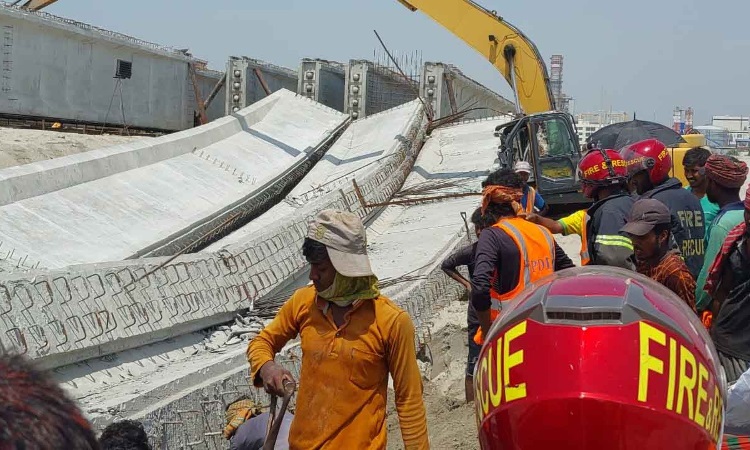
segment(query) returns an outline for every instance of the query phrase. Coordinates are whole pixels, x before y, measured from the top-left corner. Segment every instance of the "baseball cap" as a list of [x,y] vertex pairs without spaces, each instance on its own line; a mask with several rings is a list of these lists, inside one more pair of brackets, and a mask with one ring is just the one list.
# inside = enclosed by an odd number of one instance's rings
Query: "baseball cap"
[[637,236],[643,236],[650,232],[658,224],[671,224],[671,213],[667,206],[655,199],[641,199],[636,201],[633,205],[627,221],[626,225],[621,228],[621,232]]
[[349,212],[327,209],[319,212],[309,224],[307,237],[324,245],[327,249],[328,255],[336,271],[345,277],[357,277],[374,275],[366,249],[367,243],[364,225],[358,216]]
[[532,173],[532,168],[529,162],[524,161],[520,161],[515,164],[514,169],[515,173],[521,172]]

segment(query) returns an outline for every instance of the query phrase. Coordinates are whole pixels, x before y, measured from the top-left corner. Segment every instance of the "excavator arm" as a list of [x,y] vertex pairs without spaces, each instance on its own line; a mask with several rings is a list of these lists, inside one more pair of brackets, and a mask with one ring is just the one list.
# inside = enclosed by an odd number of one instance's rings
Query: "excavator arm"
[[496,12],[487,10],[471,0],[396,0],[412,11],[420,10],[468,44],[485,57],[503,76],[513,89],[516,96],[516,103],[526,115],[554,110],[555,106],[549,83],[549,78],[545,64],[534,43],[515,27],[498,16]]
[[21,6],[27,9],[33,11],[37,11],[42,9],[51,4],[56,2],[58,0],[28,0]]

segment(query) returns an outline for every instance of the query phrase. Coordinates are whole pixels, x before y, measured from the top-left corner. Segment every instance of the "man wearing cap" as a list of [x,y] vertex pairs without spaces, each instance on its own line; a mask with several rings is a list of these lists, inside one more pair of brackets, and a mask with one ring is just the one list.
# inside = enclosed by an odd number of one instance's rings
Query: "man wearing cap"
[[284,382],[292,379],[292,374],[274,361],[274,355],[299,334],[303,353],[295,415],[290,430],[289,449],[345,449],[352,448],[385,449],[387,436],[385,417],[389,373],[393,380],[395,399],[405,449],[429,449],[421,376],[417,365],[413,323],[407,314],[379,292],[378,281],[371,268],[366,249],[366,234],[361,220],[352,213],[324,209],[311,223],[301,251],[311,265],[309,277],[313,285],[298,289],[282,307],[274,319],[249,345],[247,352],[253,383],[276,395],[284,395]]
[[713,154],[709,157],[704,167],[708,183],[706,189],[706,195],[710,201],[719,205],[720,209],[712,223],[707,225],[707,237],[704,263],[696,283],[696,307],[699,312],[703,311],[709,306],[710,298],[705,289],[706,280],[710,269],[730,231],[744,220],[744,206],[740,198],[740,189],[744,185],[748,172],[747,164],[729,156]]
[[667,287],[681,298],[691,309],[695,310],[695,282],[685,262],[677,251],[671,249],[671,213],[668,207],[656,199],[641,199],[634,203],[627,222],[620,230],[632,240],[637,271]]
[[532,187],[528,183],[532,169],[530,163],[524,161],[520,161],[515,164],[514,170],[519,176],[523,183],[523,195],[519,203],[527,214],[535,213],[535,207],[539,216],[545,216],[549,209],[548,206],[540,194]]

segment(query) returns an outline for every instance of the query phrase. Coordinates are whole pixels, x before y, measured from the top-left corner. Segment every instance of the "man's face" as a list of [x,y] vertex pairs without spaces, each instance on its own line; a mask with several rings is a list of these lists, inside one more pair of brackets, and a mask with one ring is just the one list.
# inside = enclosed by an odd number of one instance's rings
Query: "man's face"
[[707,179],[704,174],[703,167],[692,165],[694,166],[684,166],[684,170],[685,176],[689,184],[693,188],[699,188],[705,186]]
[[521,179],[524,184],[528,184],[527,183],[530,177],[530,175],[528,172],[520,171],[522,172],[517,172],[517,173]]
[[632,176],[629,181],[631,192],[636,192],[639,196],[647,192],[653,188],[653,186],[646,171],[641,171]]
[[317,291],[319,292],[323,291],[332,285],[335,279],[336,271],[330,259],[326,258],[325,260],[314,262],[310,262],[310,269],[309,278],[313,283]]
[[637,260],[642,261],[652,260],[660,252],[661,240],[665,236],[658,236],[653,230],[642,236],[629,235],[633,244],[634,253]]

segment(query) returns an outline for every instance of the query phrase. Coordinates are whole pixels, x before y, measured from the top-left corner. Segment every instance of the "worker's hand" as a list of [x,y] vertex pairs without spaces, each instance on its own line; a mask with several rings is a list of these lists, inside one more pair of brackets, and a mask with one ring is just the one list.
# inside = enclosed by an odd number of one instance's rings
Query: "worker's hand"
[[540,217],[537,213],[528,213],[525,218],[526,218],[527,221],[537,224],[539,223]]
[[282,366],[273,361],[269,361],[262,366],[260,370],[260,375],[263,382],[264,388],[268,393],[281,397],[285,396],[287,388],[293,389],[295,384],[292,374]]

